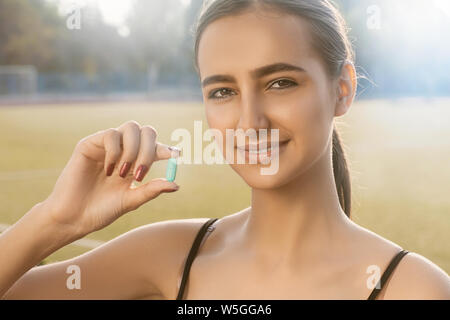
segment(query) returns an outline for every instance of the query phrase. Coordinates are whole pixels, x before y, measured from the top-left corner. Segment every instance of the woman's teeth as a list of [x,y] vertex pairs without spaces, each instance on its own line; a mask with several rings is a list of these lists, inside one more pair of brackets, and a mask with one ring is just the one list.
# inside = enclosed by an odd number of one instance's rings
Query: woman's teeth
[[262,153],[266,153],[271,150],[271,147],[268,148],[259,150],[260,151],[256,150],[248,150],[249,153],[254,154]]

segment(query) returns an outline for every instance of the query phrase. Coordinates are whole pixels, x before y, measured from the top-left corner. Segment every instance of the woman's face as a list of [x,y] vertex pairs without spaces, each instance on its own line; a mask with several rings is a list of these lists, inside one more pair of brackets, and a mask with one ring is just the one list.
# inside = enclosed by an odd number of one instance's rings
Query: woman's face
[[[244,165],[237,163],[239,149],[234,148],[234,161],[230,165],[252,188],[272,188],[284,185],[306,170],[321,157],[325,155],[331,136],[336,103],[336,85],[327,75],[322,61],[312,48],[307,22],[295,16],[252,13],[222,18],[213,22],[205,29],[199,44],[198,55],[198,64],[202,83],[210,77],[219,75],[223,77],[210,81],[202,88],[207,120],[210,128],[219,130],[225,138],[227,130],[267,129],[267,139],[271,140],[271,129],[278,129],[280,147],[278,157],[278,169],[274,174],[262,175],[261,168],[267,168],[271,165],[260,163],[252,164],[247,160]],[[291,65],[299,69],[274,71],[265,67],[281,63]],[[226,142],[222,148],[222,154],[226,155]],[[247,138],[245,143],[258,142]],[[237,137],[234,141],[235,148],[238,142]]]

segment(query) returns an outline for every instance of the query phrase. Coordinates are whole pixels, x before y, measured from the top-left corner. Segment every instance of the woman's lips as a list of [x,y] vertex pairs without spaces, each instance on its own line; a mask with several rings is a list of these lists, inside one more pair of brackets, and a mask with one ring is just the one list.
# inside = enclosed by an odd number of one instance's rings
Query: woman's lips
[[245,163],[249,163],[251,157],[256,160],[256,162],[267,164],[264,162],[269,158],[273,158],[278,152],[278,155],[285,149],[287,145],[290,140],[286,140],[279,143],[278,147],[272,149],[270,144],[267,144],[267,151],[265,152],[251,152],[248,150],[257,150],[248,145],[244,147],[236,147],[239,153],[245,157]]

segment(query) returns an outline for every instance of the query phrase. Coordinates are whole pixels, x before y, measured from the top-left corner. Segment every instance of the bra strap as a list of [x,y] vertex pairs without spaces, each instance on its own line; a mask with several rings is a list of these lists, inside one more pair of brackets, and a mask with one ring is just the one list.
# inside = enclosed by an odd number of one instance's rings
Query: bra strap
[[188,277],[189,272],[193,261],[197,253],[200,246],[202,240],[208,229],[211,224],[215,222],[219,218],[210,218],[207,222],[203,224],[198,233],[193,243],[188,255],[187,260],[186,260],[180,287],[176,300],[180,300],[182,298],[185,287]]
[[371,293],[367,300],[375,300],[375,299],[381,291],[386,282],[391,274],[394,270],[400,261],[409,251],[402,249],[391,261],[390,263],[384,272],[381,278]]

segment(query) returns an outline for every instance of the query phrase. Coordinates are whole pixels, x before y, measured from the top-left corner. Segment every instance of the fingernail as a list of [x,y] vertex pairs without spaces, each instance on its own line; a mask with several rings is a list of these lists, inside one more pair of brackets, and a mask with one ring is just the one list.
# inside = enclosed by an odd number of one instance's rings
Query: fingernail
[[108,166],[106,175],[109,176],[111,176],[114,170],[115,164],[116,163],[113,163]]
[[136,173],[135,180],[139,181],[140,182],[142,181],[144,177],[148,170],[148,167],[144,165],[140,165]]
[[178,147],[169,146],[169,148],[168,148],[171,152],[171,158],[175,158],[181,155],[181,149],[177,148]]
[[128,172],[131,166],[131,163],[129,162],[124,162],[122,166],[119,174],[120,176],[120,177],[124,178]]

